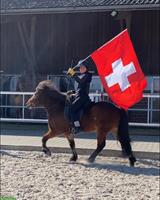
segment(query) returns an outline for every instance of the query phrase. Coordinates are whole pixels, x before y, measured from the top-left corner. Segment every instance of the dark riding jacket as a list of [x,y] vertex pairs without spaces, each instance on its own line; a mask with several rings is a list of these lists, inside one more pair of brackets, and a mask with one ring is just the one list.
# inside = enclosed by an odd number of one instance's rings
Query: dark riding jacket
[[80,115],[79,117],[79,112],[88,101],[90,101],[89,95],[89,91],[90,83],[92,79],[92,74],[87,71],[83,74],[82,73],[79,77],[77,74],[73,75],[73,77],[78,84],[78,86],[77,90],[75,94],[75,99],[70,106],[70,120],[72,124],[75,121],[79,121]]
[[85,73],[79,76],[76,74],[72,77],[76,80],[77,84],[78,82],[78,87],[76,93],[76,97],[88,96],[89,95],[89,91],[90,83],[92,79],[92,74],[90,72],[86,71]]

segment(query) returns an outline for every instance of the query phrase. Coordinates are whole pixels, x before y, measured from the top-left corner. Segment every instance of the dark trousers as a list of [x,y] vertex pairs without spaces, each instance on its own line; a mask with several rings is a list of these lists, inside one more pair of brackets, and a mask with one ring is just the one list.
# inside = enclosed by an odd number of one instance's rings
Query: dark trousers
[[79,121],[79,113],[80,111],[84,106],[87,101],[89,101],[89,97],[87,96],[78,96],[72,103],[70,106],[71,116],[71,122],[74,123],[75,121]]

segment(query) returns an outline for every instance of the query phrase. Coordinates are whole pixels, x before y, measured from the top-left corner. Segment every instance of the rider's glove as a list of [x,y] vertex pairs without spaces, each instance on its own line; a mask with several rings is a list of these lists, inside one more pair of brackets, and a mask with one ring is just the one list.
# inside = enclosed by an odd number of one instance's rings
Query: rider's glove
[[74,76],[76,72],[73,70],[75,69],[69,68],[67,72],[67,74],[72,75],[70,76]]
[[67,95],[71,95],[76,93],[75,92],[74,90],[69,90],[68,92],[67,90]]

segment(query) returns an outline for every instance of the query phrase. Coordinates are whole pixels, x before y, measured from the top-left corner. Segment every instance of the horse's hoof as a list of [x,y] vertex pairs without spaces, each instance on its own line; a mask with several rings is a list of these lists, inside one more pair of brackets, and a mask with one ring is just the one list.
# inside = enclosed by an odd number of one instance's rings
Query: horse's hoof
[[130,167],[134,167],[135,161],[136,163],[136,158],[133,156],[129,157],[129,159]]
[[70,162],[75,162],[77,160],[77,156],[73,156],[70,158]]
[[51,152],[48,148],[44,148],[42,149],[45,154],[49,156],[51,156]]
[[88,161],[89,163],[93,163],[95,160],[96,159],[91,157],[87,159],[89,160]]

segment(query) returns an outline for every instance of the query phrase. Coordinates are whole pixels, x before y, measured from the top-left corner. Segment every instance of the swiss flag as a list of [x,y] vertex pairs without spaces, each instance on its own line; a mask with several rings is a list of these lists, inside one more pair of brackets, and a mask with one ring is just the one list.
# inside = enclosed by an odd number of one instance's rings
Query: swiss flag
[[91,54],[91,57],[97,67],[98,72],[102,82],[103,86],[111,99],[116,104],[120,107],[126,110],[133,105],[141,100],[143,96],[143,91],[147,84],[136,55],[131,41],[127,30],[124,30],[118,35]]

